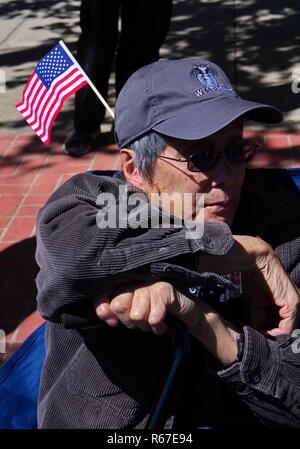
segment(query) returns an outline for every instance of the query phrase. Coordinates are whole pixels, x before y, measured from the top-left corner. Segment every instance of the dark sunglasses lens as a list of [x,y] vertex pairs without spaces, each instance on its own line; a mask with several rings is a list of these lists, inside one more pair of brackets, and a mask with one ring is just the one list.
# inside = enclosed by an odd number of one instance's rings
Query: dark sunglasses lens
[[[255,142],[247,141],[230,148],[226,151],[229,162],[233,165],[236,165],[246,163],[251,160],[254,156],[260,145]],[[193,172],[206,171],[211,170],[217,163],[221,153],[211,150],[201,151],[194,155],[190,156],[188,164],[188,169]]]
[[255,142],[246,142],[244,143],[236,146],[232,148],[228,151],[228,158],[231,164],[235,165],[245,163],[251,160],[254,156],[257,150],[258,146]]
[[213,151],[200,151],[200,152],[196,154],[191,156],[188,163],[188,169],[193,172],[206,171],[213,167],[216,162],[218,155]]

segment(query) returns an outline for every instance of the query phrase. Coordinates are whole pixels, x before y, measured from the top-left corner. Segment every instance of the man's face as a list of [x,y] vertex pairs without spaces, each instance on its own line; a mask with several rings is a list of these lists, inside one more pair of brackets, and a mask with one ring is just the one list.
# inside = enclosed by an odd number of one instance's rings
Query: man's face
[[[161,156],[165,156],[180,159],[185,159],[191,154],[206,150],[214,150],[221,153],[217,163],[214,167],[206,171],[198,172],[193,172],[188,169],[187,163],[158,158],[154,168],[151,183],[145,183],[145,187],[144,191],[148,195],[154,192],[161,194],[166,193],[170,195],[178,192],[183,199],[185,193],[190,193],[193,199],[190,216],[194,220],[204,219],[204,221],[221,221],[225,222],[230,226],[233,221],[240,197],[241,189],[244,179],[245,169],[245,164],[235,165],[231,165],[223,151],[231,145],[242,142],[242,124],[241,120],[236,120],[221,130],[210,136],[201,140],[191,141],[175,139],[170,139]],[[198,192],[204,195],[204,216],[197,215],[195,199]],[[170,206],[169,212],[177,214]]]

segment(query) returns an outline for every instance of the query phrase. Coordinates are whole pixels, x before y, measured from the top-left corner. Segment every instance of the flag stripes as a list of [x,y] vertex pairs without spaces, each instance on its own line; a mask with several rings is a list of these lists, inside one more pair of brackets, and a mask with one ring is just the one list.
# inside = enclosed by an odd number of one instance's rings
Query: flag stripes
[[88,83],[77,67],[71,66],[68,70],[61,75],[54,81],[49,90],[45,86],[36,73],[32,74],[24,90],[22,102],[15,106],[24,117],[28,123],[41,139],[46,144],[50,142],[50,133],[55,119],[61,109],[66,98]]
[[35,70],[30,77],[23,91],[22,100],[16,107],[39,137],[46,144],[50,142],[50,134],[55,119],[62,107],[65,100],[83,86],[88,83],[88,79],[84,72],[74,59],[68,52],[64,44],[61,42],[48,53],[39,62]]

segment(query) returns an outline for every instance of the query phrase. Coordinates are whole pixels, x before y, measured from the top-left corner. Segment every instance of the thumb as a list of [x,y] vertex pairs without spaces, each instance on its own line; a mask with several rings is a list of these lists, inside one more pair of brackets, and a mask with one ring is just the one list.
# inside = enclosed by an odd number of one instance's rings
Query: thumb
[[291,334],[293,330],[294,326],[293,325],[293,320],[289,318],[287,318],[280,321],[277,328],[274,328],[270,330],[266,331],[266,334],[274,337],[285,334]]

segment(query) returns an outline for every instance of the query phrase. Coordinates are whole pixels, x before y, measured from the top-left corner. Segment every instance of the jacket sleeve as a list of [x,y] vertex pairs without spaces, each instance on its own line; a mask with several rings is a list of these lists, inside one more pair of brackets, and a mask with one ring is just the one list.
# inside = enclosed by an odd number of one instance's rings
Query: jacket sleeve
[[38,294],[37,298],[39,311],[44,318],[55,321],[60,321],[61,314],[71,306],[95,296],[110,283],[118,284],[135,278],[135,272],[156,262],[167,261],[182,255],[191,257],[194,261],[191,266],[196,266],[196,254],[203,252],[213,254],[224,254],[231,248],[233,241],[230,230],[225,223],[206,223],[203,234],[197,238],[187,239],[185,226],[166,228],[131,228],[126,227],[102,228],[97,227],[97,215],[99,208],[96,197],[101,191],[114,190],[106,178],[82,173],[70,179],[54,193],[38,214],[37,225],[37,242],[36,259],[40,269],[37,279]]
[[300,330],[295,330],[292,335],[282,335],[273,339],[267,338],[252,328],[244,326],[244,345],[243,354],[240,361],[236,362],[226,369],[218,372],[218,376],[230,386],[248,406],[255,415],[269,428],[300,428]]
[[298,236],[299,232],[299,222],[297,219],[296,224],[297,222],[296,236],[286,243],[286,242],[278,246],[275,250],[277,257],[279,257],[285,269],[289,274],[293,281],[294,281],[298,288],[300,288],[300,237]]

